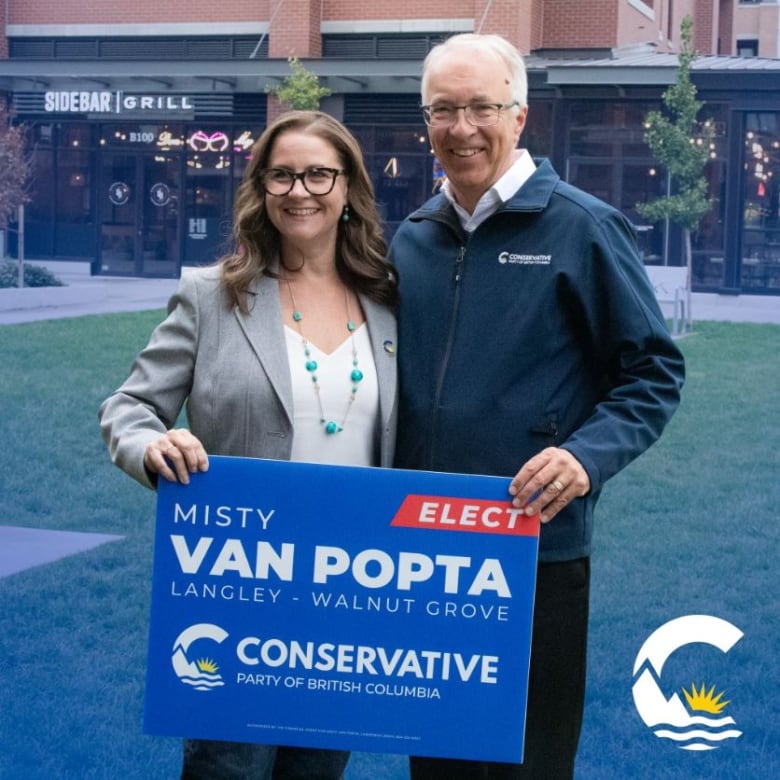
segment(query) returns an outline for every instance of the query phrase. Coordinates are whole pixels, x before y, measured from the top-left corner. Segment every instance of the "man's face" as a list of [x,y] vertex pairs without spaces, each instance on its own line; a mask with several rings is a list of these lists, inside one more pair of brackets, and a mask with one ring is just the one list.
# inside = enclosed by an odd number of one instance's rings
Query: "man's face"
[[[514,151],[525,124],[527,109],[523,107],[516,116],[511,109],[502,109],[497,124],[486,127],[476,127],[467,122],[463,111],[458,111],[455,121],[449,126],[428,128],[430,142],[436,155],[443,167],[458,203],[471,212],[479,199],[511,166],[514,160]],[[427,94],[423,96],[426,104],[464,105],[478,102],[508,104],[514,102],[508,68],[497,55],[464,49],[445,54],[427,73]]]

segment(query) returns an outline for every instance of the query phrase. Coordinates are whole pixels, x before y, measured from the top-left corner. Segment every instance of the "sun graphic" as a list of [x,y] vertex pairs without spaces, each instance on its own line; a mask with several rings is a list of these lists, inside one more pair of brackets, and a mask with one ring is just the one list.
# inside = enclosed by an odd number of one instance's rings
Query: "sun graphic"
[[705,694],[705,684],[701,683],[701,688],[697,690],[696,685],[692,682],[690,694],[685,688],[682,689],[686,700],[691,710],[707,712],[713,714],[720,714],[730,701],[720,701],[726,691],[722,691],[715,696],[715,688],[714,684]]
[[219,667],[214,660],[206,658],[201,658],[196,661],[196,665],[201,672],[210,673],[216,673]]

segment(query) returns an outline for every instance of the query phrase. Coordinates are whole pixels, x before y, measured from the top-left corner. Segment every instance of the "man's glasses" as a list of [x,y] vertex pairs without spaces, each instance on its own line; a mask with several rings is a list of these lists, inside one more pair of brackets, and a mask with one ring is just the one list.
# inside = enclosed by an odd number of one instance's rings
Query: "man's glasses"
[[333,190],[337,176],[346,174],[346,171],[327,167],[312,167],[300,172],[296,172],[283,168],[274,168],[262,170],[259,174],[259,180],[265,192],[270,195],[277,196],[287,195],[293,188],[296,181],[300,180],[307,192],[312,195],[319,196],[327,195]]
[[441,104],[425,105],[421,107],[425,123],[430,127],[446,127],[456,123],[458,110],[463,110],[466,121],[473,126],[482,127],[495,125],[499,119],[501,111],[519,105],[518,100],[508,104],[481,102],[461,105]]

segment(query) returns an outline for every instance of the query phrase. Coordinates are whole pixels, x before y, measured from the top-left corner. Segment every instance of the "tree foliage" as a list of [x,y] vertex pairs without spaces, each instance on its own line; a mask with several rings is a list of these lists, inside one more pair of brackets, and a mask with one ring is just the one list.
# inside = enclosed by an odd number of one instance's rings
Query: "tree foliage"
[[17,207],[30,201],[29,188],[29,183],[32,171],[32,157],[25,149],[26,130],[24,126],[5,125],[0,127],[0,223],[4,223],[11,217],[15,216]]
[[676,81],[661,96],[668,112],[652,111],[646,115],[644,138],[654,156],[667,170],[672,182],[673,194],[644,203],[637,204],[636,209],[641,216],[654,222],[667,218],[689,231],[695,230],[701,219],[711,208],[711,201],[707,196],[707,181],[703,174],[704,167],[708,160],[713,129],[711,121],[697,122],[697,114],[705,103],[697,99],[697,90],[690,77],[691,66],[697,55],[692,48],[692,19],[686,16],[681,25],[681,47],[679,55],[679,68]]
[[291,109],[304,110],[318,110],[322,98],[332,94],[332,90],[319,85],[319,76],[305,68],[296,57],[289,57],[288,62],[292,73],[284,78],[280,86],[266,86],[266,92],[275,95],[279,102],[288,105]]

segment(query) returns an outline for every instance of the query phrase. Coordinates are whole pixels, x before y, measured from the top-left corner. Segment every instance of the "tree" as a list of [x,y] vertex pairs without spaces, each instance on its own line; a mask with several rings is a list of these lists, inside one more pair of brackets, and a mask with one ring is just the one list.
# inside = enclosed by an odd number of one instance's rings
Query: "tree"
[[29,184],[32,171],[32,157],[25,149],[26,131],[25,126],[6,125],[0,128],[0,225],[5,225],[9,219],[15,217],[19,206],[30,201]]
[[[26,128],[22,126],[15,126],[7,123],[0,127],[0,227],[6,227],[10,218],[18,214],[19,222],[18,230],[23,231],[23,211],[22,206],[30,200],[29,187],[32,171],[32,155],[26,151]],[[19,232],[18,286],[23,287],[25,283],[25,276],[23,258],[23,232]],[[5,252],[5,241],[0,254]]]
[[[687,270],[686,291],[690,292],[692,271],[691,232],[696,230],[701,219],[711,208],[711,201],[707,194],[708,182],[702,171],[710,156],[710,142],[713,136],[712,121],[698,122],[697,116],[704,103],[697,99],[697,90],[690,77],[691,66],[697,55],[692,46],[692,19],[688,16],[681,22],[681,44],[676,82],[667,88],[661,97],[668,112],[652,111],[646,115],[644,139],[654,156],[666,169],[670,182],[670,194],[636,206],[637,212],[644,218],[654,222],[667,219],[679,225],[683,233],[685,264]],[[686,312],[686,317],[690,322],[690,312]]]
[[322,98],[332,94],[332,90],[325,87],[320,86],[318,76],[305,68],[296,57],[289,57],[288,62],[291,69],[291,74],[284,78],[280,86],[266,86],[266,92],[275,95],[279,102],[288,105],[291,109],[304,110],[318,110]]

